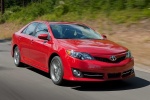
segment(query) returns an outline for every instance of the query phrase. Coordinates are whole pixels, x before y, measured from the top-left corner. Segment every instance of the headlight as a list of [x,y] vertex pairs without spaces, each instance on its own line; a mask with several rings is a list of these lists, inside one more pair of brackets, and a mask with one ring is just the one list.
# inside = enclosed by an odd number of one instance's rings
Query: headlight
[[132,56],[130,51],[127,51],[126,54],[126,58],[131,58]]
[[82,52],[76,52],[73,50],[67,50],[67,52],[66,50],[67,54],[75,58],[77,58],[83,60],[93,60],[94,59],[90,54]]

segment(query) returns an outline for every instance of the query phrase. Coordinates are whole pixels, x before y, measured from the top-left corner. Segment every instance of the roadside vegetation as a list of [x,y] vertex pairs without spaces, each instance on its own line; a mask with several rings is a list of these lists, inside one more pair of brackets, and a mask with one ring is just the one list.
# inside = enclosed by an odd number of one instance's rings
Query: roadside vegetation
[[5,0],[5,4],[6,8],[5,12],[0,18],[0,23],[11,22],[17,22],[23,24],[27,23],[33,20],[39,19],[41,20],[60,21],[68,21],[87,20],[91,20],[101,18],[107,18],[107,19],[112,21],[115,23],[133,23],[142,19],[145,19],[150,17],[150,0],[26,0],[26,3],[25,0]]

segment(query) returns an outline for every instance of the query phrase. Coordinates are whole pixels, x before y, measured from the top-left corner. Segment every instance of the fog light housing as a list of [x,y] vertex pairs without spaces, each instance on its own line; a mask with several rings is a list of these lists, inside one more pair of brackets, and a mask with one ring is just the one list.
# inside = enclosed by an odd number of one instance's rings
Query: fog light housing
[[81,71],[80,71],[76,69],[72,69],[73,75],[76,77],[82,77],[83,76]]
[[131,72],[132,73],[134,73],[134,69],[132,67]]

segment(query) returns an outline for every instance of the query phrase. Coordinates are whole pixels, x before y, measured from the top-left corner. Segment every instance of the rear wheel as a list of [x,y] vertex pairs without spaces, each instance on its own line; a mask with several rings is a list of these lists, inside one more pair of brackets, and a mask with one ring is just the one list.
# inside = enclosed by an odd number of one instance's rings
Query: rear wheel
[[50,66],[50,72],[51,80],[52,80],[54,84],[58,85],[62,85],[64,80],[63,79],[63,67],[62,62],[59,56],[55,56],[51,61]]
[[20,52],[17,46],[14,48],[14,64],[18,67],[22,66],[23,64],[20,62],[21,60]]

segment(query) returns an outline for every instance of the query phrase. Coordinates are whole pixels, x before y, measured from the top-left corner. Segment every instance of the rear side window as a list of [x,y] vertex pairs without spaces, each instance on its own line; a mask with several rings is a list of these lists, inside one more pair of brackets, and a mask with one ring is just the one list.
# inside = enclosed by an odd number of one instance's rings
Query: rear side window
[[38,24],[39,23],[35,22],[33,23],[32,23],[23,30],[22,33],[29,35],[33,35],[34,33],[34,31],[36,27]]

